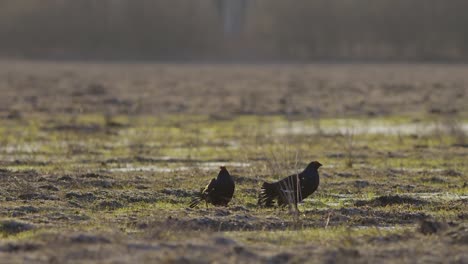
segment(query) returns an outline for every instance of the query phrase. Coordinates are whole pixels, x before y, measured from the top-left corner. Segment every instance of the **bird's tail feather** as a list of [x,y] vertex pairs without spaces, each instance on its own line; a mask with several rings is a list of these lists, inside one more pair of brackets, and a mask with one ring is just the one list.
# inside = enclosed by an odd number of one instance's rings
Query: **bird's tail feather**
[[198,196],[194,197],[189,205],[190,208],[195,208],[200,203],[202,199],[201,195],[196,195]]
[[194,200],[193,198],[189,206],[191,208],[195,208],[201,201],[202,200],[198,198],[194,198]]
[[278,195],[277,190],[274,184],[265,182],[262,185],[258,200],[258,205],[262,206],[269,207],[273,206],[273,201]]

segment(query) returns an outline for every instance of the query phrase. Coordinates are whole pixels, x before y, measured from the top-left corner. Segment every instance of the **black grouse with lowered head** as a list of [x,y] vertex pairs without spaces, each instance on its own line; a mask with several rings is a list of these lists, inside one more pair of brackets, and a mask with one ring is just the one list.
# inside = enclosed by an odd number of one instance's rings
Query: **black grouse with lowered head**
[[[317,161],[312,161],[301,173],[297,174],[291,175],[279,181],[271,183],[264,182],[262,186],[258,201],[259,206],[270,207],[274,205],[274,200],[276,200],[279,206],[293,205],[297,210],[297,203],[303,200],[317,190],[319,183],[319,176],[318,169],[323,165]],[[299,188],[297,188],[299,182]]]
[[216,179],[213,178],[209,184],[191,201],[190,206],[192,208],[196,207],[200,202],[204,200],[206,204],[210,203],[216,206],[227,206],[231,200],[233,196],[235,188],[235,183],[225,166],[221,166],[220,171]]

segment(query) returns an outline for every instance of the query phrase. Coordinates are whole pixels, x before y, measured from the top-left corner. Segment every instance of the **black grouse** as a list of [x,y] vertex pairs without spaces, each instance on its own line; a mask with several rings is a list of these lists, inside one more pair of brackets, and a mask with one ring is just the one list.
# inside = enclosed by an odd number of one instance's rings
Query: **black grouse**
[[[291,175],[279,181],[271,183],[264,182],[262,186],[258,201],[259,206],[272,207],[274,204],[274,200],[276,200],[278,205],[282,207],[288,205],[293,205],[297,211],[297,203],[303,200],[317,190],[319,183],[319,176],[318,169],[323,165],[317,161],[312,161],[301,173],[297,174]],[[300,187],[298,190],[297,186],[298,181]]]
[[231,200],[233,196],[235,188],[235,184],[231,176],[225,167],[221,165],[220,171],[216,179],[212,179],[210,183],[191,201],[190,206],[192,208],[196,207],[203,199],[206,203],[206,207],[210,203],[216,206],[227,206]]

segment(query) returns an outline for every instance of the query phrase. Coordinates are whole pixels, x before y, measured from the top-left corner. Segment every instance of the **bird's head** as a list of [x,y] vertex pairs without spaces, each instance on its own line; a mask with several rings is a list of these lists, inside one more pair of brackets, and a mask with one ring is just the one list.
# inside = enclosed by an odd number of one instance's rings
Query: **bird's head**
[[314,169],[316,170],[322,166],[323,165],[319,162],[317,161],[313,161],[310,163],[309,164],[306,169]]
[[220,179],[220,177],[223,178],[230,178],[230,175],[228,171],[225,166],[220,166],[220,170],[218,175],[218,179]]

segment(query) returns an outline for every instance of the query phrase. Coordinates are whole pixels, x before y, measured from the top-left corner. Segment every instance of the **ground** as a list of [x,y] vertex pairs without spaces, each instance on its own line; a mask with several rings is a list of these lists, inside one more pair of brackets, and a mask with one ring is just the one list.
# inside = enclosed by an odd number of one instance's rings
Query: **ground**
[[[350,262],[367,263],[468,262],[468,137],[468,67],[463,65],[335,64],[293,65],[125,64],[5,61],[0,63],[0,182],[0,263],[59,263],[70,262],[103,263],[203,263],[207,262],[236,263],[329,263]],[[299,205],[300,214],[296,214],[285,208],[258,208],[256,200],[262,182],[275,180],[301,170],[313,159],[325,164],[320,170],[321,181],[318,191]],[[191,197],[216,176],[221,165],[226,165],[236,181],[236,193],[229,207],[223,208],[202,205],[194,209],[187,208]]]

